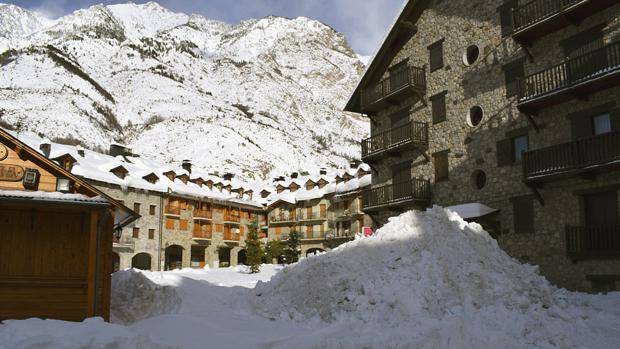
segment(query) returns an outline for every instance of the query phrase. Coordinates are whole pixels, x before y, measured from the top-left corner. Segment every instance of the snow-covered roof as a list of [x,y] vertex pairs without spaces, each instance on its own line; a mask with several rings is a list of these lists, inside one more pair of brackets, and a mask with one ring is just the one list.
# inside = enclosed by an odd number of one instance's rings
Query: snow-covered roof
[[3,198],[27,200],[57,202],[59,201],[66,202],[91,203],[92,204],[109,205],[108,201],[101,197],[91,197],[81,194],[77,194],[57,192],[52,192],[36,191],[32,192],[12,190],[0,190],[0,197]]

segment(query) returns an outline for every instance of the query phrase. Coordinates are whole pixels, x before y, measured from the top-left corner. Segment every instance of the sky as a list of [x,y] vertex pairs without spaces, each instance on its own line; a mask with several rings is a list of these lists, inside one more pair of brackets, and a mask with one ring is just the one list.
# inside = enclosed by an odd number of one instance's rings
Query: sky
[[[403,0],[157,0],[159,4],[175,12],[193,13],[234,24],[244,19],[255,18],[260,18],[270,15],[293,17],[303,16],[319,20],[344,34],[349,43],[358,54],[364,56],[371,56],[380,44],[393,21],[403,5]],[[50,18],[57,18],[76,10],[100,3],[108,4],[123,3],[128,1],[83,0],[0,0],[39,12]],[[147,1],[132,1],[136,3],[143,3]]]

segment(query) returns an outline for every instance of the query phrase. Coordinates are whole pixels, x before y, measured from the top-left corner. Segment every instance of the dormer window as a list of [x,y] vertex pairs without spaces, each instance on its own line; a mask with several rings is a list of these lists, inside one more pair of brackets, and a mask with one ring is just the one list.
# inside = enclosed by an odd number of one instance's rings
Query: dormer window
[[188,184],[187,183],[189,180],[189,176],[185,174],[183,174],[176,177],[181,180],[184,184]]
[[173,171],[170,171],[163,173],[170,181],[174,181],[175,176],[176,178],[176,173]]
[[227,191],[229,194],[231,191],[232,187],[231,185],[227,185],[222,188]]
[[250,201],[251,200],[253,199],[253,190],[249,190],[245,193],[249,196]]
[[308,190],[312,190],[314,189],[316,185],[313,181],[309,180],[310,181],[307,181],[305,185],[307,191]]
[[346,182],[352,179],[354,177],[349,174],[347,172],[343,177],[342,179]]
[[69,154],[65,154],[63,155],[58,157],[54,159],[53,160],[57,161],[65,170],[70,171],[71,171],[74,165],[74,164],[78,161]]
[[197,178],[192,180],[191,181],[200,187],[202,187],[204,183],[204,180],[201,178]]
[[127,169],[126,170],[123,166],[119,166],[109,171],[112,173],[116,176],[121,179],[124,179],[127,175],[129,173]]
[[342,177],[338,175],[338,176],[335,177],[336,183],[337,184],[338,184],[343,181],[343,178]]
[[291,192],[295,192],[301,187],[295,183],[291,183],[291,185],[289,187]]
[[318,183],[319,188],[321,189],[325,187],[328,183],[326,180],[322,179],[320,179]]
[[283,192],[286,188],[280,184],[276,187],[276,192],[279,194]]
[[206,181],[207,186],[211,191],[213,188],[213,184],[214,184],[212,180],[207,180],[209,181]]
[[270,192],[266,190],[263,190],[260,192],[261,198],[267,198],[269,196]]
[[141,178],[143,178],[143,179],[150,183],[155,184],[159,181],[159,177],[153,173],[151,173],[147,175]]
[[222,183],[219,183],[215,184],[216,188],[221,192],[222,192],[223,186],[223,184]]

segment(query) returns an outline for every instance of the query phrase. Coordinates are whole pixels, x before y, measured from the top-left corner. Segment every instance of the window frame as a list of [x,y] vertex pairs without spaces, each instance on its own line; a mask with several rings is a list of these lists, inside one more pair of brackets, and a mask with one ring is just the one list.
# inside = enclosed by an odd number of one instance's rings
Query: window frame
[[[446,98],[448,91],[446,90],[429,97],[429,99],[431,102],[431,108],[432,120],[433,124],[438,124],[447,120],[447,107]],[[441,115],[436,114],[440,111],[442,111]],[[435,105],[438,104],[441,100],[443,103]]]
[[[445,182],[450,180],[449,159],[449,154],[450,150],[445,150],[434,153],[432,156],[433,158],[434,178],[435,183]],[[438,176],[441,174],[438,168],[438,159],[445,159],[445,172],[445,176]],[[443,165],[443,162],[439,164]]]
[[446,38],[441,38],[441,39],[433,43],[427,47],[429,54],[429,70],[431,73],[445,67],[444,51],[443,44]]

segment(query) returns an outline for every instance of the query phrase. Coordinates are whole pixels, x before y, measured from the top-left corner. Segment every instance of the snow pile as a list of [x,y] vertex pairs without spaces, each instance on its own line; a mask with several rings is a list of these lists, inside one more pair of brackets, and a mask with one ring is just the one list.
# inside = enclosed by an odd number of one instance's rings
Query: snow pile
[[129,324],[158,315],[173,313],[181,306],[181,299],[178,295],[174,287],[158,285],[152,281],[141,272],[133,269],[130,269],[113,273],[112,279],[111,317],[113,323]]
[[[255,289],[254,305],[261,314],[272,318],[303,320],[318,318],[331,323],[356,327],[362,331],[357,339],[360,345],[380,345],[381,341],[387,341],[396,347],[504,347],[574,347],[574,317],[580,312],[579,308],[572,309],[573,315],[568,315],[570,293],[552,287],[538,272],[537,267],[521,264],[504,253],[493,239],[477,224],[469,224],[453,212],[436,207],[426,212],[408,212],[389,221],[374,237],[353,241],[329,253],[303,260],[296,266],[284,269],[268,283],[259,283]],[[352,344],[350,338],[342,343]],[[593,331],[584,329],[586,335]]]

